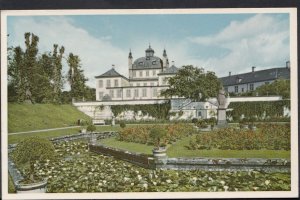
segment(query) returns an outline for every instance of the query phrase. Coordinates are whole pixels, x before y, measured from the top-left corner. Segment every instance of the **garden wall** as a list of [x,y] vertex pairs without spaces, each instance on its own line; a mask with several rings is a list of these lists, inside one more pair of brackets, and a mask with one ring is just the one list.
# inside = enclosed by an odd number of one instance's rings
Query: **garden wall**
[[155,164],[154,160],[150,155],[135,153],[122,150],[110,147],[108,147],[98,144],[93,144],[95,145],[89,144],[89,149],[91,152],[104,154],[105,155],[109,155],[114,157],[118,159],[124,160],[137,165],[146,168],[153,169],[155,168]]

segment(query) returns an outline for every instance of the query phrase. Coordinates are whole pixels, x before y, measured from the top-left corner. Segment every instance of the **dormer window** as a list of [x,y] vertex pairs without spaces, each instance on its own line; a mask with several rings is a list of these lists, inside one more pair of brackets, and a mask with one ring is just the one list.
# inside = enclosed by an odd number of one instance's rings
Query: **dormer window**
[[156,61],[152,61],[152,65],[156,65]]
[[238,77],[237,76],[236,83],[240,83],[242,80],[242,78]]
[[140,62],[137,64],[142,65],[143,65],[143,62]]

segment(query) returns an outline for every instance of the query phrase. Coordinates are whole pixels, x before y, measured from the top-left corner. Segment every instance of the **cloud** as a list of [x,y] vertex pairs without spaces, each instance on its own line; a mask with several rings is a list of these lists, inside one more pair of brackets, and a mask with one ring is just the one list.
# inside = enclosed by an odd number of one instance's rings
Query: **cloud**
[[[39,52],[42,53],[46,51],[52,51],[53,47],[53,44],[63,45],[66,49],[65,56],[67,58],[70,52],[80,56],[82,67],[85,73],[85,76],[89,78],[88,85],[95,88],[94,76],[99,75],[110,69],[113,63],[116,67],[116,70],[123,74],[127,75],[127,67],[123,67],[126,60],[128,52],[126,52],[110,43],[111,36],[107,35],[100,36],[97,38],[91,35],[85,30],[75,26],[70,18],[62,17],[50,17],[37,20],[35,17],[28,17],[24,18],[18,18],[13,25],[13,36],[14,40],[10,43],[14,46],[20,45],[24,48],[24,32],[31,32],[40,37],[39,44]],[[68,68],[66,62],[62,71],[67,72]]]
[[203,48],[223,48],[229,51],[228,53],[221,55],[216,55],[206,59],[193,60],[196,62],[214,67],[211,69],[215,71],[221,76],[226,76],[230,70],[234,73],[238,73],[250,71],[251,66],[257,66],[257,70],[265,68],[284,66],[285,61],[289,59],[289,25],[288,20],[279,19],[274,15],[258,14],[243,21],[233,21],[226,27],[215,34],[207,36],[195,37],[190,37],[186,39],[192,43],[197,44]]

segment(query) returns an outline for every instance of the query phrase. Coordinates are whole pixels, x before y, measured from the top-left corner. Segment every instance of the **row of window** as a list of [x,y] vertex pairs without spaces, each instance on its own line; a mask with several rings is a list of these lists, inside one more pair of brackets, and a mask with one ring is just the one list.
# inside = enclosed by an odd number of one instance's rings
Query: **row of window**
[[[113,81],[114,83],[114,87],[119,87],[119,80],[118,79],[114,79]],[[110,79],[107,79],[106,82],[106,87],[112,87],[111,81],[112,82]],[[103,80],[99,80],[98,84],[98,88],[103,88],[104,84],[103,86]]]
[[[254,84],[250,84],[249,86],[249,90],[252,91],[254,90]],[[239,86],[235,86],[235,87],[234,91],[235,89],[235,93],[238,93],[239,91]],[[242,89],[241,87],[241,92],[245,92],[243,87]],[[228,90],[228,89],[227,88],[227,90]]]
[[[133,91],[130,89],[126,89],[125,92],[126,98],[136,97],[134,98],[141,97],[148,97],[147,89],[145,88],[143,88],[141,92],[142,92],[140,97],[139,89],[134,89]],[[109,90],[109,96],[112,98],[121,98],[122,96],[122,89],[117,89],[119,90]],[[153,88],[152,92],[152,96],[157,98],[158,92],[157,88]],[[104,95],[104,93],[103,92],[99,92],[99,99],[102,99]]]
[[[142,77],[146,76],[144,77],[149,77],[151,72],[150,70],[146,70],[144,74],[143,71],[133,71],[132,74],[133,77],[139,77],[137,76]],[[157,74],[158,72],[159,74],[159,70],[152,70],[152,76],[156,76]]]

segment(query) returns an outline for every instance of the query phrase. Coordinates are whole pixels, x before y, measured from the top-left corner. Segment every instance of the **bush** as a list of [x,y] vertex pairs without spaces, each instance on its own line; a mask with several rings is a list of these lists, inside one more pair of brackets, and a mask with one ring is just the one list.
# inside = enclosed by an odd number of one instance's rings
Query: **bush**
[[193,118],[192,121],[192,123],[196,124],[198,121],[198,119],[197,118]]
[[[166,141],[167,131],[164,127],[160,126],[155,126],[150,129],[150,133],[149,136],[152,141],[156,146],[157,147],[159,148],[163,142],[165,145]],[[164,141],[164,142],[161,141],[165,140]]]
[[206,121],[208,120],[199,120],[196,124],[197,127],[200,128],[207,128],[208,126]]
[[119,133],[117,139],[121,141],[134,142],[138,143],[154,145],[154,141],[150,138],[150,132],[153,127],[159,127],[167,131],[166,136],[166,143],[168,144],[174,142],[183,137],[193,134],[197,132],[193,125],[189,124],[181,123],[173,123],[175,124],[161,125],[146,125],[134,127],[126,128],[122,129]]
[[42,162],[48,160],[53,160],[55,157],[55,150],[53,145],[49,140],[35,136],[33,136],[25,139],[19,143],[18,144],[12,154],[13,159],[16,164],[19,165],[25,164],[29,165],[30,177],[29,177],[31,181],[35,181],[34,172],[34,166],[35,162],[40,161]]
[[125,122],[123,121],[120,122],[120,127],[123,128],[127,127],[126,126]]
[[92,133],[96,130],[96,126],[92,124],[91,124],[87,126],[87,131]]
[[257,150],[261,149],[278,150],[290,150],[290,125],[282,125],[270,124],[268,125],[259,125],[260,127],[257,131],[247,130],[240,130],[232,128],[227,128],[221,129],[208,133],[203,133],[190,141],[189,149],[206,149],[215,148],[225,150]]

